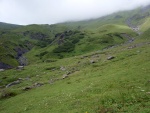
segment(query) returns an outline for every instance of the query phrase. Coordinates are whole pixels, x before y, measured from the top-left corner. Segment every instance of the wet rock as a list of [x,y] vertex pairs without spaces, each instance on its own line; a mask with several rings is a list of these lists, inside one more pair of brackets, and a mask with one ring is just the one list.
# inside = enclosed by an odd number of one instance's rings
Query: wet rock
[[20,80],[16,80],[18,81],[15,81],[11,83],[10,82],[7,86],[6,84],[6,88],[10,87],[17,84],[21,83]]
[[115,58],[114,56],[110,56],[106,59],[109,60],[111,60]]

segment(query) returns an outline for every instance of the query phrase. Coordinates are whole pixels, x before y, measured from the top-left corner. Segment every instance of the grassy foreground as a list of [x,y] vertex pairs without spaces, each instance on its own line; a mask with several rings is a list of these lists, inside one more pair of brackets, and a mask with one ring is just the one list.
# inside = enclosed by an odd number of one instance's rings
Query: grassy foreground
[[[150,69],[150,55],[149,42],[144,40],[141,38],[132,43],[122,45],[112,48],[107,49],[102,51],[98,51],[82,56],[61,59],[55,62],[49,63],[44,63],[34,64],[27,67],[22,71],[16,72],[16,70],[10,70],[5,72],[1,72],[1,77],[7,76],[8,82],[12,79],[23,78],[29,75],[30,79],[29,81],[22,81],[21,84],[12,87],[7,89],[11,92],[15,92],[16,96],[0,100],[0,112],[3,113],[67,113],[102,113],[111,112],[109,113],[118,112],[127,112],[132,113],[136,112],[141,113],[146,113],[150,112],[149,105],[150,107],[150,75],[149,77]],[[35,88],[28,91],[21,90],[26,86],[30,86],[36,82],[41,82],[45,84],[39,88]],[[71,72],[65,79],[61,79],[63,74],[69,73],[67,72]],[[51,79],[55,78],[60,78],[53,83],[49,83]],[[115,58],[111,60],[107,60],[107,56],[115,56]],[[61,66],[65,67],[64,71],[60,70]],[[94,60],[96,63],[90,63],[90,60]],[[53,67],[56,69],[52,71]]]

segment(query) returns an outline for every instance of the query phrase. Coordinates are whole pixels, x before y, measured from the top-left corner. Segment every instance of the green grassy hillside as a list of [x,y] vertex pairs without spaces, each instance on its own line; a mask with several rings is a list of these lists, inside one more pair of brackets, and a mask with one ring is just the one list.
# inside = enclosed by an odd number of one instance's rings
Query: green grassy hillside
[[[18,59],[22,54],[28,61],[28,65],[23,68],[15,68],[4,70],[0,69],[0,113],[116,113],[120,112],[135,113],[149,113],[150,99],[150,41],[150,37],[149,14],[149,8],[139,8],[135,10],[119,12],[97,19],[79,22],[64,23],[53,25],[30,25],[11,30],[1,29],[0,32],[0,62],[15,67],[19,65]],[[132,29],[137,26],[141,26],[138,31]]]
[[148,28],[149,30],[150,22],[150,17],[146,19],[144,23],[140,26],[140,28],[142,32],[147,30]]
[[2,22],[0,22],[0,29],[13,29],[21,27],[21,25],[10,24]]
[[[22,112],[31,113],[47,113],[51,112],[56,113],[62,112],[65,113],[84,112],[97,113],[106,111],[111,112],[149,112],[149,98],[150,100],[149,91],[149,72],[150,74],[149,68],[150,64],[149,37],[146,42],[138,41],[143,39],[138,38],[135,42],[112,48],[107,49],[102,51],[97,51],[80,56],[61,59],[54,62],[49,62],[34,64],[27,66],[24,70],[20,71],[14,70],[9,70],[2,73],[1,77],[2,81],[1,85],[8,84],[9,82],[17,80],[19,78],[23,79],[20,84],[13,86],[2,91],[2,95],[0,103],[1,107],[0,109],[2,113]],[[14,97],[9,98],[3,95],[8,92]],[[39,88],[33,85],[40,83],[45,84]],[[106,59],[110,56],[114,56],[115,58],[111,60]],[[22,89],[33,86],[32,88],[26,91]],[[63,74],[67,74],[67,78],[63,79]],[[91,63],[91,59],[95,61],[95,63]],[[62,67],[66,68],[63,70],[59,69]],[[26,79],[27,76],[30,79]]]

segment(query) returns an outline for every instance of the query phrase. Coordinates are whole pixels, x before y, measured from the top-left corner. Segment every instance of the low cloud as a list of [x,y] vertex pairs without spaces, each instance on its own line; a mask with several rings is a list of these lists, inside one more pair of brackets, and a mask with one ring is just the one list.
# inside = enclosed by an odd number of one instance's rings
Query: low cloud
[[150,4],[150,0],[0,0],[0,21],[3,22],[11,23],[16,24],[25,24],[23,25],[30,24],[52,24],[61,22],[74,20],[75,21],[87,19],[100,17],[117,11],[124,10],[128,10],[133,9],[140,6],[144,6]]

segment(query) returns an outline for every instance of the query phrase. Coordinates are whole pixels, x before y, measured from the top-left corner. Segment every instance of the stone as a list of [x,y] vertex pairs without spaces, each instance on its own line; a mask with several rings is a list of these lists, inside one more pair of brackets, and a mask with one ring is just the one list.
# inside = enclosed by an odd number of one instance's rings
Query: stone
[[53,84],[54,82],[53,78],[52,80],[51,78],[49,81],[49,84]]
[[49,84],[52,84],[56,81],[61,80],[61,78],[54,78],[49,80]]
[[18,80],[23,81],[25,79],[21,78],[18,78]]
[[0,69],[0,72],[6,71],[4,69]]
[[45,84],[41,83],[36,83],[32,86],[37,87],[39,87]]
[[62,78],[64,79],[68,77],[67,73],[66,75],[65,73]]
[[24,68],[24,66],[19,66],[15,69],[19,70],[23,70]]
[[111,60],[115,58],[114,56],[110,56],[106,59],[109,60]]
[[93,61],[95,60],[90,60],[90,64],[91,62],[92,64],[97,62]]
[[150,92],[145,92],[148,94],[150,94]]
[[23,90],[27,91],[33,88],[30,86],[26,86],[28,87],[23,88]]
[[65,67],[60,67],[60,70],[65,71],[66,70]]
[[6,88],[7,88],[20,83],[20,80],[16,80],[18,81],[15,81],[11,83],[10,82],[7,86],[6,84]]

